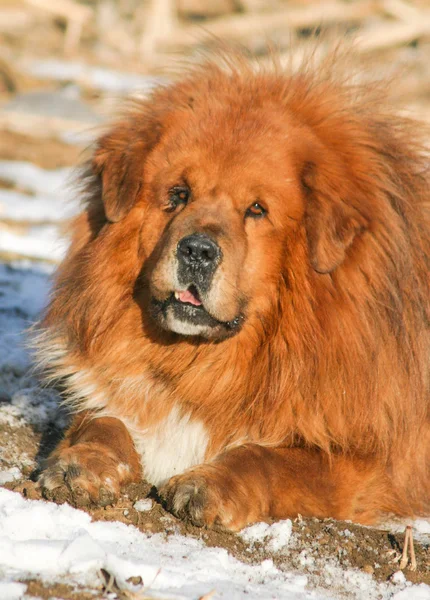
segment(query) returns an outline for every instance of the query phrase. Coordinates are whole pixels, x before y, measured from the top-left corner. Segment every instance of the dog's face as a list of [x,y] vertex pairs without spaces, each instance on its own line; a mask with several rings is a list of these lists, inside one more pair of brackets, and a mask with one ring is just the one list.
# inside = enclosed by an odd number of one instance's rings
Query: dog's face
[[163,328],[180,334],[218,339],[233,335],[239,331],[246,320],[263,315],[276,296],[275,292],[285,258],[285,239],[301,219],[303,210],[302,191],[290,147],[284,142],[293,131],[284,121],[265,111],[253,111],[247,115],[226,105],[214,117],[196,110],[182,120],[178,119],[155,146],[142,166],[144,189],[141,200],[144,213],[141,242],[148,257],[142,274],[150,289],[150,313]]
[[[140,250],[144,257],[140,279],[144,287],[148,315],[164,329],[185,336],[200,336],[214,341],[239,333],[245,322],[264,318],[276,302],[280,283],[296,243],[302,246],[306,234],[310,261],[317,272],[329,272],[339,264],[361,223],[356,214],[344,214],[343,206],[326,207],[316,191],[318,183],[319,142],[311,129],[298,121],[279,103],[264,103],[265,92],[252,104],[244,91],[232,99],[230,90],[226,96],[204,97],[185,108],[180,100],[178,109],[172,100],[167,115],[150,117],[140,131],[138,122],[128,121],[124,127],[101,140],[95,159],[96,172],[102,175],[105,212],[110,221],[140,219]],[[342,194],[342,180],[337,172],[338,183],[336,193]]]
[[267,138],[286,135],[282,130],[269,132],[263,122],[242,122],[236,130],[224,120],[224,125],[205,128],[200,125],[199,138],[192,139],[193,124],[169,135],[152,154],[147,174],[147,189],[151,208],[142,233],[142,243],[151,236],[150,231],[155,231],[156,244],[147,263],[145,273],[151,292],[152,314],[164,328],[183,335],[198,335],[212,340],[235,334],[251,314],[264,313],[266,305],[274,296],[274,287],[278,282],[287,228],[298,222],[302,205],[300,192],[287,149],[278,144],[271,148]]

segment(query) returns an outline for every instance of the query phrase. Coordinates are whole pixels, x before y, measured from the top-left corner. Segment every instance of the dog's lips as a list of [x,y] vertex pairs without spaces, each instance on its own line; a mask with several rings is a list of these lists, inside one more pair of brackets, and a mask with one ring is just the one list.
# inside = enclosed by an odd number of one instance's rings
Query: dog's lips
[[220,326],[230,335],[240,330],[244,322],[244,315],[240,312],[234,319],[227,321],[222,321],[215,317],[206,309],[204,304],[196,287],[192,285],[185,290],[173,290],[165,299],[160,300],[155,297],[152,298],[153,313],[157,319],[165,323],[169,313],[179,320],[188,323],[219,331]]

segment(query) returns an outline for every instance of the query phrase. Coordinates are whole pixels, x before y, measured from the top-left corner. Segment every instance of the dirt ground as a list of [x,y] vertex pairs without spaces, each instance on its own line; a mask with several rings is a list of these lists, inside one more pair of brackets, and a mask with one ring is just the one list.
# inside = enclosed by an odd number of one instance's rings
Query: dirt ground
[[[324,571],[327,564],[334,560],[342,569],[355,568],[367,573],[380,582],[387,581],[399,568],[399,559],[403,548],[404,534],[392,534],[386,530],[360,526],[350,522],[296,518],[293,522],[293,544],[277,553],[269,552],[264,544],[257,542],[250,547],[239,535],[218,529],[201,529],[179,520],[166,511],[157,496],[156,490],[143,480],[140,484],[129,484],[116,504],[103,508],[82,508],[96,520],[107,521],[117,521],[133,525],[144,533],[163,533],[167,536],[179,533],[199,539],[209,546],[222,547],[238,559],[247,563],[257,563],[270,558],[279,569],[288,571],[293,570],[307,575],[311,583],[321,586],[325,582]],[[7,488],[18,492],[28,499],[41,499],[41,494],[34,480],[37,458],[46,454],[60,432],[54,427],[43,432],[26,425],[18,428],[0,425],[0,447],[5,448],[4,459],[5,466],[18,466],[28,478],[5,484]],[[430,583],[430,545],[415,541],[415,548],[418,566],[415,572],[407,568],[403,571],[406,578],[413,583]],[[69,599],[86,598],[83,590],[78,591],[62,584],[56,589],[51,586],[44,588],[42,583],[33,580],[27,592],[46,599],[53,595]],[[134,507],[136,500],[152,498],[152,508],[144,512],[137,511]],[[100,593],[104,589],[101,581]]]

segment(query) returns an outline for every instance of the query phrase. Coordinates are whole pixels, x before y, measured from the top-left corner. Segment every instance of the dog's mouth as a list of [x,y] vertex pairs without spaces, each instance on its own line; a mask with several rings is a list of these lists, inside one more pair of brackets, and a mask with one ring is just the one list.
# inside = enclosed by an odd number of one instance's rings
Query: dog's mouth
[[241,327],[244,319],[241,314],[229,321],[222,321],[211,315],[205,307],[201,294],[195,285],[191,285],[183,290],[175,290],[163,301],[153,298],[152,303],[152,313],[163,328],[184,335],[195,335],[205,337],[211,339],[228,337],[235,334]]
[[188,304],[192,306],[199,307],[203,307],[203,303],[200,297],[199,293],[197,289],[193,284],[187,290],[183,291],[174,291],[174,299],[182,304]]

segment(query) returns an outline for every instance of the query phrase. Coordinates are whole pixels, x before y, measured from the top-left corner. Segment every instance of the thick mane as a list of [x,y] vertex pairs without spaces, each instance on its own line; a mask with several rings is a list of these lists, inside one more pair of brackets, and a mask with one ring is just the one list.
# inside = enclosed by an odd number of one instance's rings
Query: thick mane
[[[95,149],[95,157],[82,182],[87,207],[71,227],[72,240],[69,254],[58,271],[51,304],[43,321],[39,357],[54,378],[63,376],[71,399],[77,406],[115,413],[115,400],[125,396],[123,412],[130,417],[141,409],[142,396],[161,395],[166,406],[179,397],[196,416],[217,420],[232,444],[244,436],[263,444],[301,445],[367,456],[378,454],[399,471],[407,469],[408,452],[415,454],[422,473],[421,487],[428,483],[430,411],[429,397],[430,315],[429,157],[424,126],[399,116],[386,106],[386,89],[379,83],[359,82],[347,62],[336,53],[323,63],[282,70],[278,67],[256,69],[254,64],[234,53],[190,67],[176,84],[157,88],[148,100],[136,101],[112,129],[116,149],[122,157],[115,170],[126,196],[134,186],[126,179],[137,169],[136,154],[150,164],[152,150],[168,131],[171,124],[205,108],[204,117],[216,121],[227,107],[238,112],[272,109],[311,132],[317,154],[303,169],[315,167],[316,177],[303,174],[308,207],[304,221],[286,241],[277,297],[270,298],[270,307],[235,337],[216,344],[155,332],[147,322],[133,299],[147,257],[141,247],[140,228],[148,207],[139,201],[126,218],[112,226],[106,222],[97,162],[102,144]],[[316,205],[320,215],[330,212],[335,236],[342,237],[351,219],[337,223],[338,212],[353,210],[363,224],[346,251],[344,261],[331,271],[315,271],[308,252],[314,241],[306,222]],[[120,382],[115,369],[120,360],[124,376]],[[137,192],[144,198],[144,186]]]

